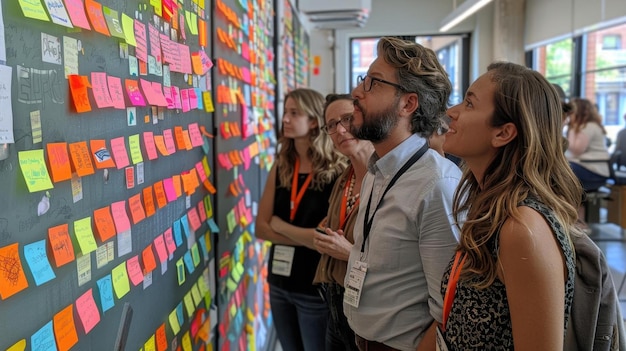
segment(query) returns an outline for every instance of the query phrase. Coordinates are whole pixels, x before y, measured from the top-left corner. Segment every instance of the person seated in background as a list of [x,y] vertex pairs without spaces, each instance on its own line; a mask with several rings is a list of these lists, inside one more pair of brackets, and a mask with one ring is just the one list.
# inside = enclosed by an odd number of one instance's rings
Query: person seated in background
[[[626,127],[621,130],[617,134],[614,152],[615,153],[619,152],[620,154],[617,159],[617,164],[619,168],[626,165]],[[626,113],[623,117],[626,122]]]
[[598,113],[596,108],[590,100],[582,98],[575,98],[571,101],[575,104],[575,112],[571,114],[567,126],[567,130],[566,134],[568,142],[568,147],[565,154],[570,163],[572,169],[580,181],[585,192],[593,191],[604,185],[610,175],[608,165],[609,154],[606,144],[606,132],[602,124],[601,117]]

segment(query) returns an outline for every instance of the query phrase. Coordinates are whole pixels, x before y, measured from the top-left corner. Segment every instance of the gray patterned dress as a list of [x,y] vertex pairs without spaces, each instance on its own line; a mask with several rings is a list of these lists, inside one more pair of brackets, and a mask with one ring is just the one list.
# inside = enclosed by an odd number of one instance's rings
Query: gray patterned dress
[[[448,318],[444,337],[450,350],[514,350],[511,321],[505,286],[500,280],[496,279],[492,285],[485,289],[480,290],[472,287],[472,283],[477,282],[477,277],[469,280],[459,281],[450,314]],[[563,228],[556,220],[553,211],[535,199],[529,198],[521,202],[521,206],[527,206],[541,213],[546,219],[557,239],[566,260],[568,274],[565,286],[565,311],[564,326],[567,327],[574,292],[575,258]],[[453,259],[443,275],[441,293],[445,296]],[[499,235],[495,235],[489,243],[493,257],[497,257]]]

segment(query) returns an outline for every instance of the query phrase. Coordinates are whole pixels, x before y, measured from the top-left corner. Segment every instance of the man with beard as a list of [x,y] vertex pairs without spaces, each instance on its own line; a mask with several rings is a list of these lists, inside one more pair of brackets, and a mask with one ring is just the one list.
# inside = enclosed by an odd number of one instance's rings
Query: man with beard
[[378,57],[370,66],[367,75],[358,78],[359,85],[352,91],[355,109],[350,132],[358,138],[372,141],[375,149],[362,184],[361,201],[354,231],[355,242],[350,253],[345,283],[344,310],[351,327],[355,332],[357,345],[360,350],[423,350],[434,346],[435,324],[442,321],[441,278],[457,246],[458,228],[451,215],[453,195],[461,176],[460,168],[428,147],[428,138],[439,124],[439,119],[444,117],[452,85],[433,51],[416,43],[384,36],[378,43]]

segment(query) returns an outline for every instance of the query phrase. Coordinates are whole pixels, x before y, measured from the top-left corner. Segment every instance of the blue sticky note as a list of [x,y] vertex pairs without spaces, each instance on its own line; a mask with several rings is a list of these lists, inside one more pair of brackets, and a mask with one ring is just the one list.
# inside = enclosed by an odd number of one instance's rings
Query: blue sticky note
[[200,245],[203,256],[205,260],[208,260],[209,256],[208,248],[207,248],[206,244],[206,240],[211,239],[205,236],[209,235],[207,234],[203,235],[198,241]]
[[97,283],[99,291],[102,310],[104,312],[115,306],[114,305],[113,291],[112,284],[111,276],[110,274],[98,280]]
[[185,265],[189,274],[192,274],[195,269],[195,267],[193,263],[193,259],[192,258],[191,253],[189,250],[184,254],[183,258]]
[[182,240],[182,235],[180,225],[180,218],[173,223],[173,227],[174,239],[177,247],[181,246],[183,241]]
[[182,325],[183,325],[185,320],[184,319],[183,310],[183,306],[182,301],[177,305],[176,310],[177,317],[181,326]]
[[208,137],[204,135],[202,136],[203,140],[203,144],[202,147],[205,154],[208,155],[210,150],[210,146]]
[[213,217],[212,217],[208,219],[207,218],[207,223],[212,233],[219,234],[220,230],[216,223],[215,222]]
[[[244,100],[247,106],[252,106],[251,95],[250,85],[246,84],[244,86]],[[248,115],[248,116],[252,116],[252,115],[251,111]]]
[[40,329],[31,336],[31,350],[46,351],[57,351],[56,344],[53,331],[53,325],[51,320]]
[[47,282],[55,278],[55,274],[50,265],[46,252],[46,242],[45,239],[24,246],[24,255],[34,279],[37,286]]
[[186,214],[181,217],[180,222],[182,224],[185,235],[188,241],[192,234],[193,234],[190,227],[189,228],[189,223],[187,214]]
[[[204,110],[203,100],[202,98],[198,98],[197,101],[198,107],[196,107],[200,110]],[[195,92],[197,97],[202,97],[202,90],[199,88],[195,88]]]

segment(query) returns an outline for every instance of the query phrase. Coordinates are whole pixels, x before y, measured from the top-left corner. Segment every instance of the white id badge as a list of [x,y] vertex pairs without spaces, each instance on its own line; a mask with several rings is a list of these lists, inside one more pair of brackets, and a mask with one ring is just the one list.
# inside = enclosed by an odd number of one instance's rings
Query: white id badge
[[272,264],[272,273],[278,275],[289,277],[291,273],[292,266],[295,252],[295,247],[279,245],[274,245],[274,254]]
[[444,338],[443,339],[443,334],[439,326],[437,326],[436,329],[436,351],[449,351],[448,346]]
[[363,284],[364,282],[367,270],[367,263],[359,261],[355,261],[348,274],[349,275],[348,284],[345,289],[344,296],[344,302],[353,307],[358,308]]

